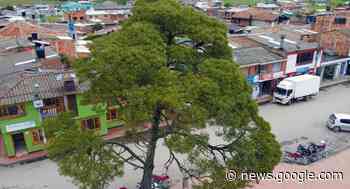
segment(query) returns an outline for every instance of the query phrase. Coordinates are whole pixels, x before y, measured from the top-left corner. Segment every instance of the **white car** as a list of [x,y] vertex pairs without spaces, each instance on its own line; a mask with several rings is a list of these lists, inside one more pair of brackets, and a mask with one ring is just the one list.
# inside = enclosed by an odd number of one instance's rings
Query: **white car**
[[350,131],[350,115],[348,114],[336,113],[334,113],[330,115],[328,120],[327,123],[327,127],[332,130],[337,132],[342,131]]

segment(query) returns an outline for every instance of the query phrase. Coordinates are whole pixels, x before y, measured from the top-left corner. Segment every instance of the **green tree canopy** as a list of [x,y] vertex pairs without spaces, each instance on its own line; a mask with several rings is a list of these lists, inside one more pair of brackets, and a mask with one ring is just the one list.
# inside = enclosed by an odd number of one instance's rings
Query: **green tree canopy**
[[[91,132],[78,132],[79,136],[65,136],[68,141],[71,137],[74,143],[69,148],[59,144],[59,138],[53,136],[49,149],[51,158],[59,162],[61,173],[72,177],[79,181],[83,180],[71,170],[76,163],[82,166],[81,170],[86,170],[85,164],[79,164],[79,160],[85,152],[69,150],[75,148],[87,149],[82,144],[89,139],[92,144],[87,145],[90,151],[100,152],[100,148],[107,150],[100,154],[112,152],[117,162],[121,161],[143,170],[141,189],[151,189],[151,183],[154,166],[154,158],[163,154],[156,154],[157,142],[163,138],[170,154],[166,167],[173,163],[177,164],[184,175],[194,177],[209,176],[212,180],[208,185],[212,188],[243,188],[248,182],[239,180],[231,182],[225,182],[225,170],[265,172],[270,171],[279,161],[281,154],[279,145],[271,132],[269,124],[259,116],[257,104],[251,98],[251,89],[240,72],[239,66],[232,61],[232,53],[228,45],[226,26],[218,21],[188,7],[181,6],[176,0],[162,0],[152,1],[138,0],[133,10],[133,16],[125,23],[120,31],[96,40],[92,52],[92,58],[88,61],[82,61],[75,66],[80,79],[89,81],[91,87],[85,95],[86,102],[94,104],[104,104],[116,99],[119,106],[119,116],[130,130],[127,134],[128,142],[143,143],[144,153],[135,152],[119,139],[103,142]],[[144,134],[136,134],[135,131],[145,123],[150,123],[152,127]],[[109,157],[106,161],[98,162],[99,158],[90,160],[93,166],[94,160],[106,167],[113,167]],[[60,157],[60,150],[72,152],[76,158]],[[184,154],[187,158],[187,163],[179,161],[178,154]],[[115,172],[107,172],[102,175],[116,176]],[[116,172],[120,174],[121,162]],[[209,135],[215,135],[215,143]]]

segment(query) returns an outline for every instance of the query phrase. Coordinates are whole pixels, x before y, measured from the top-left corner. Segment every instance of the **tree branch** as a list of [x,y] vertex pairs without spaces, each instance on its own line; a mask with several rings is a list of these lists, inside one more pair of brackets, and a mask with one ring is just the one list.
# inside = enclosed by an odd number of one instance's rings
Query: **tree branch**
[[169,149],[169,154],[170,152],[171,158],[172,159],[170,163],[171,165],[173,161],[175,161],[181,172],[186,174],[191,177],[193,177],[199,180],[200,180],[200,177],[196,175],[193,174],[193,172],[192,174],[190,170],[184,167],[176,157],[173,151]]
[[140,158],[137,154],[126,145],[118,142],[114,140],[109,140],[111,141],[107,141],[107,144],[117,145],[117,146],[121,147],[127,151],[130,155],[143,164],[145,164],[145,161]]
[[131,162],[130,160],[134,159],[133,158],[132,156],[128,158],[125,158],[122,156],[123,155],[114,151],[111,151],[125,162],[132,166],[136,167],[134,168],[144,169],[144,167],[136,164],[136,163]]

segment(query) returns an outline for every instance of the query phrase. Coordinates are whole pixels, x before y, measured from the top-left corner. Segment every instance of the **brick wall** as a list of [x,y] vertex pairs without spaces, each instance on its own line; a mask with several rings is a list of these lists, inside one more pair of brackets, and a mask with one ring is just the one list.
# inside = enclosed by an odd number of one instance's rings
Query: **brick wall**
[[79,10],[81,11],[77,11],[66,13],[64,15],[64,20],[68,21],[70,17],[75,21],[76,21],[80,22],[85,21],[87,20],[86,15],[86,11],[84,10]]
[[331,50],[335,51],[338,56],[348,56],[349,52],[350,45],[350,41],[348,37],[345,35],[337,31],[332,31],[334,32],[326,32],[321,34],[320,39],[320,43],[322,48],[326,50]]
[[73,40],[58,40],[51,42],[51,45],[55,47],[57,52],[60,54],[63,54],[70,57],[74,57],[76,56],[75,45]]
[[[331,31],[339,29],[349,29],[350,27],[350,15],[338,15],[340,16],[332,15],[329,15],[325,16],[318,16],[316,19],[316,23],[312,25],[312,30],[319,32],[324,32]],[[335,20],[336,17],[345,17],[346,19],[346,24],[336,24],[334,20]]]

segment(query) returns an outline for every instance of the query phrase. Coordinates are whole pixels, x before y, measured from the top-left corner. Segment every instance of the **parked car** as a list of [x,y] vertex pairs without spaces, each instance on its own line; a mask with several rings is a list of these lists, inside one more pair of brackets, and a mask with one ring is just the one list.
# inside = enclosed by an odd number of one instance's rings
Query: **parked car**
[[312,97],[312,96],[316,96],[319,92],[320,84],[320,77],[313,75],[309,75],[305,74],[307,75],[303,75],[292,77],[291,77],[284,79],[278,84],[273,96],[273,102],[277,102],[283,104],[291,104],[296,101],[301,100],[306,100]]
[[342,131],[350,131],[350,114],[334,113],[330,115],[327,122],[327,127],[332,130],[337,132]]

